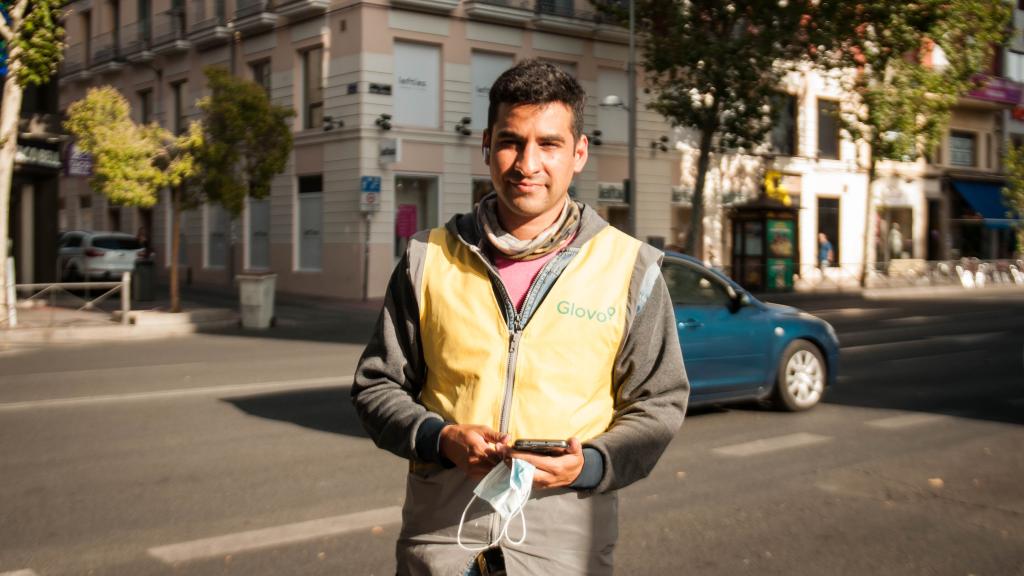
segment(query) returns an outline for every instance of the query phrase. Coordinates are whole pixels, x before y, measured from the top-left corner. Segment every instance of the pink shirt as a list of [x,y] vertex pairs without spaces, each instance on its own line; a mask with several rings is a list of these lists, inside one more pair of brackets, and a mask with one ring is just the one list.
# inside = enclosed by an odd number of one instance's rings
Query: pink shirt
[[520,261],[509,259],[500,254],[494,255],[494,262],[505,288],[517,311],[521,310],[527,293],[533,281],[545,264],[557,255],[558,250],[553,250],[547,254],[537,259],[526,261]]

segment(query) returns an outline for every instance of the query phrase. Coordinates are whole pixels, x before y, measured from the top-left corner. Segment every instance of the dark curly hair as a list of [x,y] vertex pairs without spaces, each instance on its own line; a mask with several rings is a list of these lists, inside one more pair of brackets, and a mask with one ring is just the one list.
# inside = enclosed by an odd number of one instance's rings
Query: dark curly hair
[[529,59],[520,62],[511,68],[502,73],[492,86],[489,93],[488,130],[494,125],[500,104],[520,105],[525,104],[535,105],[556,102],[563,103],[571,109],[573,114],[573,136],[577,141],[583,132],[583,119],[586,94],[577,80],[553,64],[534,59]]

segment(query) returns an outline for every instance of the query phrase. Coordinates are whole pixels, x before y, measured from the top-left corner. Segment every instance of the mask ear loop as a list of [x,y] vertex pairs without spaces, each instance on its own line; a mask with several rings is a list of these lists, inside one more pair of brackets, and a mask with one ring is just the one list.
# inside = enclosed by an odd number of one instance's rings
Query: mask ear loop
[[[468,547],[462,543],[461,536],[463,529],[465,518],[468,511],[474,500],[478,499],[476,494],[474,494],[466,506],[461,516],[457,536],[457,545],[464,550],[471,552],[479,552],[489,548],[494,544],[491,542],[479,548],[472,548]],[[525,522],[524,524],[524,535],[525,533]],[[500,541],[500,535],[498,541]]]
[[[525,540],[527,533],[524,510],[527,500],[524,500],[520,506],[506,521],[504,527],[498,540],[506,539],[510,545],[520,546]],[[508,535],[508,530],[512,521],[517,515],[520,517],[522,526],[522,536],[517,540],[511,539]]]

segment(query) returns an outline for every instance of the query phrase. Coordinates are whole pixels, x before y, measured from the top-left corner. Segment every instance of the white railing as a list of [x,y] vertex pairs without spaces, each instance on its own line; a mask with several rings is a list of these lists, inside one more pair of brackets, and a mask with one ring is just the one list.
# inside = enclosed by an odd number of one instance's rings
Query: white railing
[[[24,303],[37,300],[48,296],[54,306],[56,296],[65,294],[82,303],[75,311],[103,310],[98,306],[114,294],[120,294],[120,319],[122,324],[129,324],[131,307],[131,272],[123,272],[120,281],[91,282],[93,281],[78,282],[15,284],[14,288],[19,293],[28,293],[29,295],[20,301]],[[0,326],[6,325],[11,328],[17,327],[16,314],[5,318],[0,318]],[[77,296],[73,291],[85,291],[88,296],[90,290],[106,290],[94,298]]]
[[[915,259],[899,259],[877,263],[868,270],[867,287],[875,288],[958,286],[967,290],[994,286],[1016,286],[1024,288],[1024,260],[1000,260],[986,261],[973,258],[964,258],[959,260],[941,261],[930,261]],[[822,267],[811,264],[802,265],[794,276],[794,287],[798,290],[855,290],[860,288],[861,263],[842,263],[834,266]]]

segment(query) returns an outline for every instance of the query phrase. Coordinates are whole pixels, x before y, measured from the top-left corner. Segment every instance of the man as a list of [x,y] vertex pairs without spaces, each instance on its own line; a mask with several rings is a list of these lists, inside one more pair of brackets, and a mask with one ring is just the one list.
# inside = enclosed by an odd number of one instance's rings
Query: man
[[833,261],[833,247],[827,236],[824,232],[820,232],[818,239],[818,260],[821,268],[826,268],[831,266]]
[[[446,226],[414,236],[392,277],[376,332],[359,363],[351,396],[364,426],[377,444],[411,461],[397,555],[399,574],[479,574],[478,563],[506,569],[508,574],[610,574],[617,533],[617,490],[647,476],[682,423],[689,392],[669,296],[660,272],[660,252],[612,228],[587,207],[568,198],[568,187],[587,162],[589,141],[581,131],[585,93],[575,80],[551,64],[528,60],[503,73],[491,88],[488,124],[481,147],[496,191],[483,199],[473,213],[455,216]],[[533,492],[522,511],[526,538],[520,545],[501,539],[503,521],[485,505],[467,508],[479,479],[513,457],[534,465]],[[518,438],[568,439],[568,449],[551,456],[512,450],[509,443]],[[471,549],[491,547],[479,556]]]

